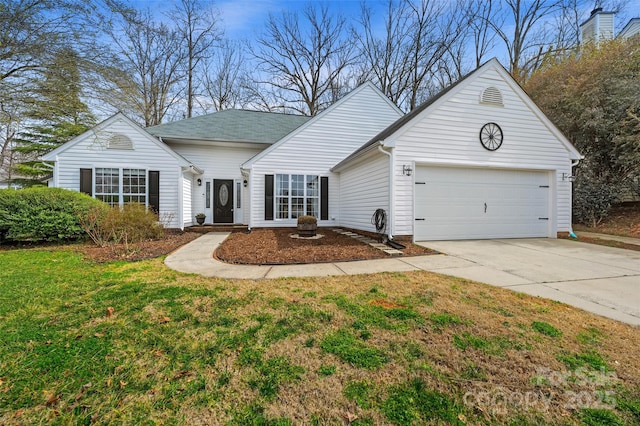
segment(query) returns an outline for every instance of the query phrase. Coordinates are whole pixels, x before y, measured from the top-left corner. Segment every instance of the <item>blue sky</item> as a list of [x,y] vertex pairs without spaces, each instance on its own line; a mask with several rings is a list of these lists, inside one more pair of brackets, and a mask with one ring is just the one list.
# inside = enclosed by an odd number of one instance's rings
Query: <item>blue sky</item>
[[[219,0],[211,2],[221,13],[226,36],[231,39],[252,39],[263,27],[269,13],[278,13],[284,10],[294,11],[302,9],[309,0]],[[360,0],[323,0],[331,9],[341,11],[345,16],[354,18],[358,16],[360,11]],[[625,11],[617,17],[616,26],[620,27],[632,17],[640,17],[640,0],[628,0]],[[160,11],[170,8],[173,2],[164,0],[132,0],[131,3],[144,7],[148,6],[151,10]],[[382,0],[367,0],[367,4],[372,7],[381,6],[386,2]],[[582,0],[585,10],[589,11],[597,1],[591,0]]]
[[[253,40],[264,29],[269,13],[279,14],[283,11],[300,11],[310,0],[216,0],[211,2],[219,11],[226,38],[234,40]],[[360,13],[361,0],[322,0],[322,4],[327,4],[330,9],[339,11],[355,23]],[[640,0],[628,0],[625,9],[616,16],[616,27],[618,31],[633,17],[640,17]],[[142,7],[147,7],[159,14],[171,8],[174,1],[158,0],[130,0],[132,4]],[[384,5],[387,0],[366,0],[367,4],[375,10],[376,7],[380,9],[379,15],[384,14]],[[495,56],[504,61],[506,53],[503,46],[497,44],[494,49],[487,57]],[[594,0],[581,0],[586,18],[597,2]],[[606,5],[607,1],[598,1]],[[312,0],[320,4],[320,0]]]

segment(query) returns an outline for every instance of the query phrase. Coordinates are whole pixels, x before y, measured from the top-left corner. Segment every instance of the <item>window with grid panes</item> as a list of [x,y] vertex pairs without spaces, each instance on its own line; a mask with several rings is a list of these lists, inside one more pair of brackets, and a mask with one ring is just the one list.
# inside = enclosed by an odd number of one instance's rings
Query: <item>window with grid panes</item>
[[147,177],[145,169],[131,169],[127,168],[123,169],[115,168],[95,168],[95,197],[111,205],[118,205],[130,203],[139,203],[147,205]]
[[275,181],[275,206],[277,219],[295,219],[303,215],[319,216],[319,177],[316,175],[290,174],[277,174]]

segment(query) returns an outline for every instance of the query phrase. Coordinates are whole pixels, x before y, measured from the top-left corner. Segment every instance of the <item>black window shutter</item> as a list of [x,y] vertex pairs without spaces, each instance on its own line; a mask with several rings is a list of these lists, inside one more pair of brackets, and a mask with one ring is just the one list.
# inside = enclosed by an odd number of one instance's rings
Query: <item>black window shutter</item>
[[274,205],[273,201],[274,189],[274,175],[265,175],[265,220],[274,220]]
[[148,171],[148,206],[150,210],[156,213],[159,213],[159,171]]
[[91,196],[93,195],[92,178],[92,169],[80,168],[80,192],[84,193]]
[[328,177],[321,177],[321,183],[320,188],[321,192],[320,209],[320,220],[329,220],[329,190]]

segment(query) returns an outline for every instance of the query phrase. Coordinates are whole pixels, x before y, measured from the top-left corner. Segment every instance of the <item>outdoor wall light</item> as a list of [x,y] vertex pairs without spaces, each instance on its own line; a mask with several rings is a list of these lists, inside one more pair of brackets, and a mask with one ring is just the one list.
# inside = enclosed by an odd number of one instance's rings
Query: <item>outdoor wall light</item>
[[202,179],[200,178],[198,178],[197,181],[198,186],[202,186]]
[[562,173],[562,180],[564,181],[568,181],[573,182],[575,180],[575,176],[571,175],[567,173]]
[[410,165],[403,165],[403,169],[402,171],[403,175],[410,176],[411,176],[413,170],[412,169]]
[[248,182],[245,178],[245,180],[243,180],[243,186],[246,188],[248,186]]

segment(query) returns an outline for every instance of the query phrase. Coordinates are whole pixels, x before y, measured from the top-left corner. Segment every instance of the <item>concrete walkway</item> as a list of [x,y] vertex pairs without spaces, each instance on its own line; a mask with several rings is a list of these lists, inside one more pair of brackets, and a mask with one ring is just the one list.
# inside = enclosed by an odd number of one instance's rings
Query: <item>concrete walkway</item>
[[235,279],[253,279],[362,274],[384,272],[429,271],[464,278],[562,302],[607,317],[635,325],[640,325],[640,252],[558,239],[523,239],[456,241],[438,241],[418,243],[446,254],[317,264],[259,266],[226,264],[213,258],[213,252],[229,233],[208,233],[177,250],[166,258],[165,263],[170,268],[187,273],[194,273],[209,277],[217,277]]
[[213,232],[204,235],[175,251],[165,259],[165,263],[168,267],[181,272],[198,274],[209,277],[216,277],[234,279],[252,279],[341,275],[349,275],[386,272],[401,272],[455,267],[460,261],[454,258],[442,255],[432,255],[402,258],[398,257],[383,259],[313,264],[273,265],[260,266],[256,265],[238,265],[224,263],[213,258],[213,252],[226,238],[230,234]]

